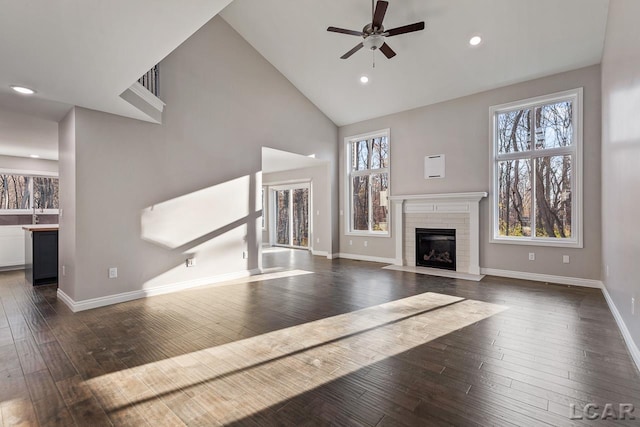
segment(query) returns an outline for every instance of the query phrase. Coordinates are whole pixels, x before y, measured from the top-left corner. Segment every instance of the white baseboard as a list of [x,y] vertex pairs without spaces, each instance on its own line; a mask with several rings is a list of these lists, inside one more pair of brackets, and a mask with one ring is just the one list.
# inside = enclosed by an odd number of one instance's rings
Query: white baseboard
[[395,258],[387,258],[370,256],[357,254],[339,253],[337,254],[333,254],[333,258],[341,258],[379,263],[392,264],[395,262]]
[[5,272],[12,271],[23,270],[25,269],[25,265],[16,265],[14,266],[4,266],[0,267],[0,272]]
[[258,268],[253,270],[230,273],[217,276],[202,278],[171,284],[164,285],[148,289],[143,289],[79,301],[75,301],[58,287],[57,294],[58,298],[66,304],[72,312],[77,312],[142,298],[176,292],[202,286],[210,285],[251,276],[262,273]]
[[606,286],[603,286],[602,291],[609,307],[620,330],[630,354],[638,369],[640,372],[640,350],[635,342],[622,317],[606,288]]
[[602,289],[603,285],[601,281],[597,280],[571,277],[550,275],[544,274],[524,272],[504,270],[488,268],[481,268],[481,274],[488,275],[511,278],[535,281],[550,283],[593,288]]
[[335,259],[339,258],[339,253],[328,253],[327,255],[327,259]]
[[315,250],[311,249],[311,251],[312,255],[317,256],[323,256],[328,257],[328,253],[327,251],[323,251]]

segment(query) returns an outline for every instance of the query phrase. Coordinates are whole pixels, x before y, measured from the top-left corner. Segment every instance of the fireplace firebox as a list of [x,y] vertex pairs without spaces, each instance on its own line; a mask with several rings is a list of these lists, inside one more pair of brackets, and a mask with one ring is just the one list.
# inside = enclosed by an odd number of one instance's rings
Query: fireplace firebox
[[417,228],[415,233],[416,251],[416,266],[428,267],[451,270],[456,270],[456,229],[433,229]]

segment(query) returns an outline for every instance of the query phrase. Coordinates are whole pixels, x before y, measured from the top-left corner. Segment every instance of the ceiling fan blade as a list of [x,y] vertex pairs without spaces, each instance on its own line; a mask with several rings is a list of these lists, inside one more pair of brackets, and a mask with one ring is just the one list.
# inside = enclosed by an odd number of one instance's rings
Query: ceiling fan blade
[[363,36],[363,34],[361,31],[357,31],[345,29],[334,27],[329,27],[328,26],[327,31],[350,35],[359,36]]
[[412,32],[424,30],[425,26],[425,21],[420,22],[388,30],[385,33],[386,36],[389,37],[398,35]]
[[348,58],[363,47],[363,43],[361,42],[352,49],[346,53],[342,56],[341,55],[341,59],[346,59]]
[[396,52],[386,43],[384,43],[379,49],[389,60],[395,56],[396,56]]
[[375,30],[375,28],[381,28],[382,24],[388,6],[388,2],[383,0],[378,0],[376,6],[375,11],[373,17],[372,26]]

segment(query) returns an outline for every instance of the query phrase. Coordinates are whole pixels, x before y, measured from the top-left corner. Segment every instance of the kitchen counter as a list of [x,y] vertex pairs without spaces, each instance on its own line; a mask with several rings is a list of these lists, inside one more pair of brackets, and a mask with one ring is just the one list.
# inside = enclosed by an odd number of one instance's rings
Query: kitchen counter
[[22,226],[23,230],[30,231],[52,231],[60,229],[58,224],[34,224],[36,225],[32,225]]
[[27,282],[35,286],[40,285],[58,283],[58,230],[59,228],[57,224],[36,224],[22,227],[25,232],[25,277]]

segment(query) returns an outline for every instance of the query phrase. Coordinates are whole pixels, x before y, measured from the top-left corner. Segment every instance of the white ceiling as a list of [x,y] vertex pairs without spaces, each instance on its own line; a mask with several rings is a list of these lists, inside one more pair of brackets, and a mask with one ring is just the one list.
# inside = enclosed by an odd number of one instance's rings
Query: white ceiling
[[[369,0],[320,1],[316,0],[234,0],[221,14],[235,29],[337,125],[343,125],[475,93],[514,83],[599,63],[602,55],[609,0],[390,0],[384,24],[387,29],[426,20],[426,31],[387,38],[389,44],[398,55],[390,61],[376,52],[376,67],[372,70],[372,53],[362,49],[346,61],[338,58],[361,41],[358,37],[326,32],[328,26],[359,30],[371,19],[371,4]],[[468,45],[469,37],[481,33],[484,42],[474,49]],[[358,80],[364,73],[371,79],[368,85],[361,85]]]
[[[369,0],[314,1],[308,0],[234,0],[221,15],[304,94],[339,126],[600,62],[604,40],[608,0],[391,0],[384,24],[388,28],[424,20],[428,23],[426,31],[389,38],[388,42],[399,55],[390,61],[376,53],[376,69],[371,68],[371,53],[362,50],[347,60],[339,60],[340,56],[359,42],[357,37],[325,32],[329,25],[360,30],[370,18]],[[167,55],[227,5],[232,0],[156,0],[64,1],[2,1],[0,19],[0,154],[25,156],[38,153],[44,158],[57,158],[57,123],[73,104],[147,121],[147,116],[120,98],[120,94],[148,69]],[[34,97],[19,96],[11,91],[10,84],[26,85],[39,91]],[[483,45],[471,49],[467,43],[470,36],[479,33],[484,37]],[[366,87],[357,81],[363,73],[372,79]]]
[[75,105],[149,121],[146,115],[118,96],[155,64],[166,56],[228,4],[232,0],[191,0],[187,1],[165,0],[108,0],[103,1],[75,0],[53,1],[49,0],[1,1],[0,26],[0,107],[13,106],[13,101],[8,98],[11,84],[23,85],[37,90],[37,95],[24,102],[34,115],[52,117],[64,114],[59,105],[50,105],[45,102],[51,100],[71,106]]
[[262,173],[271,173],[319,166],[327,163],[327,161],[320,160],[315,158],[285,151],[264,147],[262,149]]

